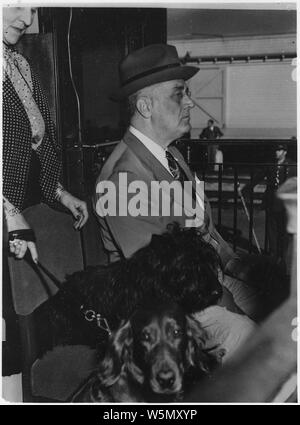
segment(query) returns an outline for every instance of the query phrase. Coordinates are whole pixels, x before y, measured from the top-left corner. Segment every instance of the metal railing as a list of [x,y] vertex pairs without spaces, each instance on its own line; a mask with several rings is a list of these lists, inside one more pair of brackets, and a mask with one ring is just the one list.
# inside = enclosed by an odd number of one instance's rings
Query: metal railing
[[[293,139],[225,139],[212,140],[184,139],[177,142],[177,146],[181,151],[191,169],[204,181],[206,194],[215,210],[215,222],[223,237],[231,242],[234,250],[241,248],[250,252],[257,251],[271,254],[280,257],[284,256],[284,244],[280,240],[274,249],[274,237],[270,242],[270,228],[276,208],[273,204],[275,171],[278,166],[280,177],[280,185],[291,175],[296,175],[297,169],[296,160],[286,164],[277,165],[275,161],[275,148],[280,144],[285,144],[292,158],[296,158],[297,142]],[[209,146],[217,146],[223,153],[223,163],[209,163],[207,152]],[[247,243],[243,242],[238,227],[238,218],[242,217],[247,217],[247,230],[243,224],[242,234],[246,234]],[[279,225],[280,229],[285,229],[285,218],[283,212],[281,216],[282,221]],[[249,188],[248,197],[244,197],[242,189],[246,184]],[[260,173],[264,177],[258,183],[256,178]],[[225,227],[223,224],[224,214],[227,222]],[[257,223],[260,231],[254,231]]]

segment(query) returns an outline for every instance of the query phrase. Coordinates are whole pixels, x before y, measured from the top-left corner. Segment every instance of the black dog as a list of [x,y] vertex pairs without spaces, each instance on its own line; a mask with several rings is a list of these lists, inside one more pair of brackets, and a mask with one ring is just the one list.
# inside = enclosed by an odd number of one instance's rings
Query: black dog
[[100,362],[98,370],[78,392],[73,398],[72,402],[164,402],[179,401],[183,393],[192,383],[209,374],[212,369],[217,363],[200,348],[205,337],[204,331],[200,327],[192,318],[187,317],[179,306],[173,303],[161,303],[157,300],[153,299],[134,313],[131,319],[114,332],[109,342],[104,359]]
[[[162,300],[175,302],[181,306],[186,314],[201,310],[216,303],[222,294],[222,287],[218,280],[219,259],[214,249],[207,243],[202,240],[196,229],[184,230],[175,225],[163,235],[154,235],[149,245],[136,252],[130,259],[117,262],[108,266],[93,267],[69,276],[59,292],[38,309],[37,314],[38,318],[37,322],[43,326],[39,333],[44,349],[59,344],[86,344],[93,347],[102,342],[107,342],[109,332],[117,329],[123,320],[128,320],[137,308],[148,298],[155,297]],[[53,329],[54,338],[51,342],[43,340],[45,333],[45,322]]]

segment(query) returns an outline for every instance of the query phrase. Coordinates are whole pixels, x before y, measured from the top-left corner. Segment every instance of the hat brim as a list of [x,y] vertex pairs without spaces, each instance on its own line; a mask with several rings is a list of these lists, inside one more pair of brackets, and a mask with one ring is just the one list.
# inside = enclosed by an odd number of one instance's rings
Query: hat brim
[[275,151],[282,150],[288,151],[286,150],[288,150],[286,145],[279,145],[275,147]]
[[143,77],[131,82],[112,93],[110,99],[114,101],[121,101],[125,99],[129,96],[146,87],[159,83],[173,80],[182,79],[186,81],[196,74],[201,68],[190,66],[178,66],[180,67],[166,69]]

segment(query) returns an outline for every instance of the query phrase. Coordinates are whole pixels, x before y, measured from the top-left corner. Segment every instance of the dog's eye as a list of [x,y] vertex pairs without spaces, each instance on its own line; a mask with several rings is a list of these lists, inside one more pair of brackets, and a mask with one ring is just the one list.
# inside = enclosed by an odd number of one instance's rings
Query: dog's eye
[[181,330],[179,329],[174,329],[173,332],[174,337],[179,337],[181,334]]
[[144,332],[141,336],[142,341],[149,342],[150,340],[150,334],[146,332]]

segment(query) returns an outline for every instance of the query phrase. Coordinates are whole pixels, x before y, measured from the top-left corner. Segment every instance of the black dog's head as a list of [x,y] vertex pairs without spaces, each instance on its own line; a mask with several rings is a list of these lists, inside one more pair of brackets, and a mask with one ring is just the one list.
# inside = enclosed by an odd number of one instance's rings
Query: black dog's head
[[102,388],[116,385],[122,378],[124,386],[124,373],[126,372],[126,382],[132,382],[142,392],[147,401],[153,400],[153,395],[166,396],[176,399],[183,390],[187,375],[201,376],[209,373],[212,363],[210,358],[202,350],[203,340],[205,336],[204,331],[190,318],[185,315],[180,307],[173,303],[161,303],[156,300],[151,300],[134,314],[130,320],[117,330],[111,340],[105,357],[100,365],[98,374],[99,384]]
[[136,284],[146,288],[151,288],[153,294],[158,298],[168,301],[173,301],[181,306],[185,312],[190,313],[196,312],[216,303],[222,295],[222,286],[219,280],[221,270],[220,259],[215,249],[208,243],[204,241],[196,228],[182,229],[177,224],[169,225],[169,230],[161,235],[153,235],[149,245],[141,249],[128,260],[128,270]]
[[[83,311],[94,312],[95,317],[99,315],[106,319],[111,331],[119,328],[121,322],[128,320],[141,304],[150,297],[155,297],[166,302],[173,302],[179,305],[186,314],[200,311],[209,306],[217,303],[222,294],[222,287],[218,279],[218,271],[220,267],[219,258],[214,248],[203,239],[196,229],[182,229],[173,224],[168,231],[160,235],[153,235],[151,242],[145,247],[136,252],[131,258],[122,260],[107,266],[92,267],[68,277],[61,291],[40,309],[39,315],[44,312],[44,316],[50,317],[55,336],[55,344],[86,344],[92,346],[106,344],[108,333],[94,326],[97,320],[90,322],[84,319]],[[43,328],[41,335],[47,334]],[[45,319],[38,322],[44,324]]]

